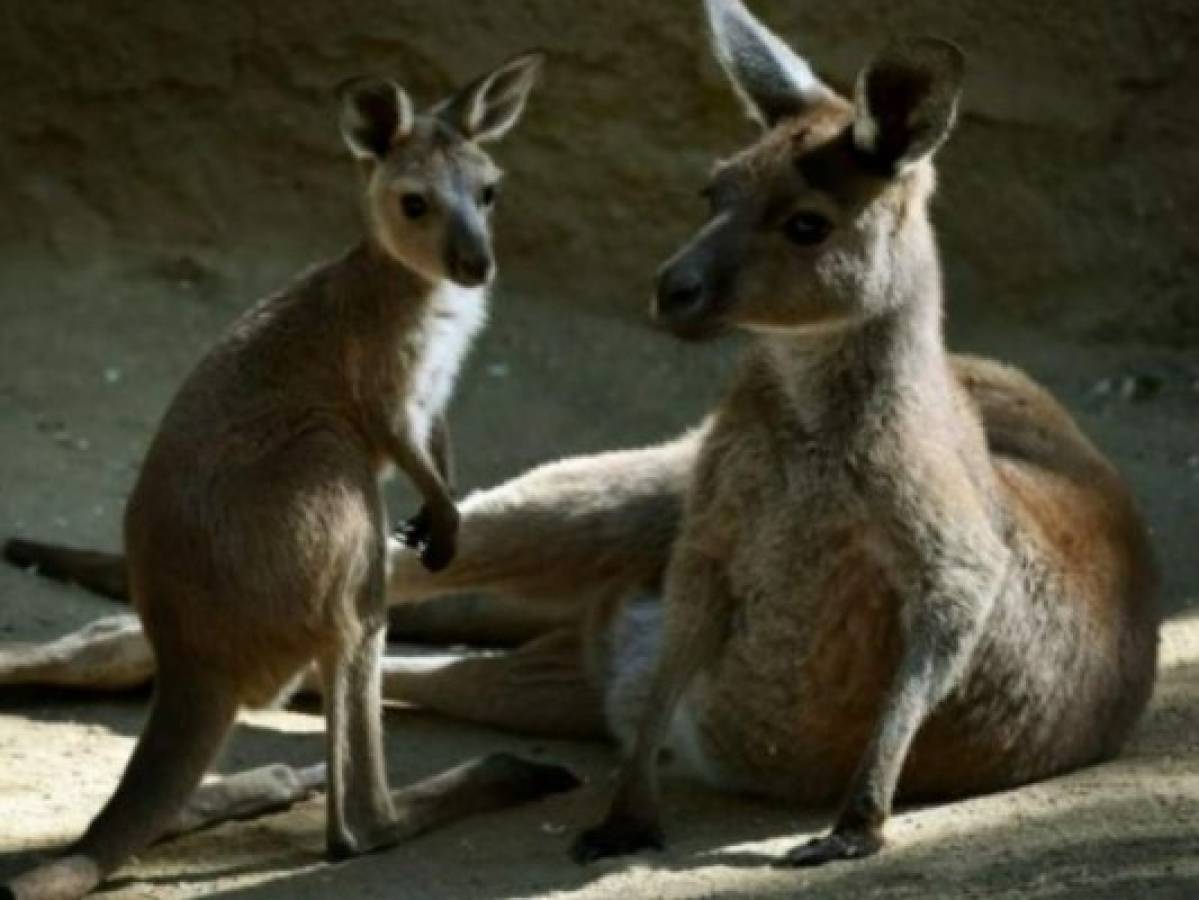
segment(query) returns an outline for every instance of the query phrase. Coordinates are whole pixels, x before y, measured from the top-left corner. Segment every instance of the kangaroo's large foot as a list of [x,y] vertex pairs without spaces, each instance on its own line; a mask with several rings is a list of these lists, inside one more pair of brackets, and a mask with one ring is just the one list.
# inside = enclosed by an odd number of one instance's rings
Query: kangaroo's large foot
[[873,855],[882,849],[884,841],[880,830],[871,828],[854,828],[856,829],[835,830],[822,837],[813,839],[789,851],[776,865],[783,868],[815,867],[834,861],[859,859]]
[[573,844],[570,855],[576,863],[587,864],[604,858],[635,854],[645,850],[663,851],[665,845],[664,836],[661,828],[656,821],[625,817],[609,818],[599,825],[582,833]]
[[388,850],[400,843],[401,835],[393,824],[388,823],[367,828],[355,830],[353,834],[341,836],[335,839],[330,839],[327,845],[326,856],[330,862],[341,862],[361,856]]

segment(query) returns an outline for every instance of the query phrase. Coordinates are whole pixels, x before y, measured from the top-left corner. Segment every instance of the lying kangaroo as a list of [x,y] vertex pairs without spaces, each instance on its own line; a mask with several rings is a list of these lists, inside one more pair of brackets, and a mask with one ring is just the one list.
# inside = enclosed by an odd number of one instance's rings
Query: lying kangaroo
[[448,468],[442,415],[463,355],[485,319],[486,288],[494,272],[488,221],[500,173],[480,146],[501,137],[518,121],[542,63],[541,54],[525,54],[479,79],[426,115],[417,116],[404,90],[389,81],[361,80],[345,86],[342,99],[342,135],[363,166],[367,239],[245,314],[199,364],[172,402],[146,457],[125,514],[128,583],[157,664],[157,685],[149,718],[115,794],[67,857],[19,877],[8,886],[22,900],[79,896],[175,822],[222,743],[239,707],[267,703],[311,660],[319,665],[326,703],[328,781],[327,844],[336,859],[393,844],[409,825],[397,819],[387,784],[381,740],[379,663],[386,609],[386,516],[379,483],[393,464],[410,476],[426,502],[415,523],[427,568],[440,570],[452,559],[458,513],[444,481]]
[[[843,800],[834,834],[789,854],[787,864],[806,864],[875,852],[894,791],[904,798],[960,797],[1024,783],[1106,758],[1125,740],[1152,690],[1157,647],[1156,577],[1144,527],[1119,476],[1047,393],[1013,368],[946,353],[942,342],[940,269],[927,210],[934,180],[930,157],[952,126],[962,64],[958,51],[938,41],[905,42],[867,66],[852,103],[838,97],[788,48],[734,0],[708,0],[717,53],[765,134],[719,170],[710,187],[713,218],[661,275],[655,316],[676,333],[692,336],[733,325],[753,331],[756,343],[723,403],[699,429],[661,446],[556,462],[463,500],[459,552],[447,570],[431,574],[397,543],[391,545],[390,601],[408,605],[467,590],[574,609],[575,624],[553,627],[515,652],[431,663],[395,657],[384,661],[384,695],[494,726],[542,735],[617,737],[633,750],[612,818],[578,842],[581,859],[660,843],[652,751],[665,737],[676,761],[716,786],[810,804]],[[118,619],[54,643],[0,654],[0,680],[133,684],[153,672],[137,624]],[[10,554],[101,587],[120,587],[123,559],[21,543]]]

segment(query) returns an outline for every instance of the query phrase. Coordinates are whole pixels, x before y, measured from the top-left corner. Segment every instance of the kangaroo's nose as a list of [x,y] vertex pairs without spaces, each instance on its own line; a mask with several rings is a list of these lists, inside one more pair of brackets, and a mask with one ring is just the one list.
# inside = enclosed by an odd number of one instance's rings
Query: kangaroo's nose
[[472,287],[484,284],[491,278],[493,267],[493,262],[489,254],[479,251],[471,252],[455,252],[451,261],[450,273],[454,280],[465,286]]
[[690,318],[696,314],[703,305],[704,295],[704,283],[700,276],[693,271],[675,271],[668,269],[660,274],[657,287],[654,314],[656,318],[665,320]]

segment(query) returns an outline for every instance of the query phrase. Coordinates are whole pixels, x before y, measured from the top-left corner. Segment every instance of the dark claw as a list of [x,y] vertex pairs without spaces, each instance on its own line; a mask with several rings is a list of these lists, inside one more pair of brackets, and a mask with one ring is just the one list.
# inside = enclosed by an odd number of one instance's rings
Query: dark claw
[[410,549],[421,550],[429,542],[432,528],[432,522],[431,517],[426,507],[422,507],[416,515],[395,529],[395,533]]
[[430,538],[421,551],[421,560],[426,569],[431,572],[439,572],[448,567],[456,554],[456,542],[452,540],[439,540],[435,538]]
[[627,819],[609,819],[600,825],[584,832],[576,839],[570,851],[572,859],[578,864],[583,865],[605,858],[635,854],[644,850],[662,851],[665,845],[662,830],[656,823]]
[[861,859],[875,854],[883,847],[883,840],[879,832],[871,830],[856,830],[852,831],[834,831],[824,837],[816,838],[787,852],[775,865],[781,868],[803,868],[819,866],[834,861]]

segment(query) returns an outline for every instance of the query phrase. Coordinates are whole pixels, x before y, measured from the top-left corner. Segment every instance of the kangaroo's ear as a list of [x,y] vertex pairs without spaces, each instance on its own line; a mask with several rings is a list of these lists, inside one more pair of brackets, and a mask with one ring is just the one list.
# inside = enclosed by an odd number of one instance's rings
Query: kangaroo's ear
[[739,0],[704,0],[716,55],[751,117],[765,127],[771,127],[783,118],[801,113],[814,103],[831,96],[832,92],[814,73],[810,65],[752,15]]
[[948,137],[955,122],[966,62],[961,50],[950,42],[934,38],[900,40],[890,45],[864,69],[857,80],[853,134],[855,147],[870,166],[886,174],[896,174],[935,152]]
[[468,139],[481,143],[497,140],[505,135],[519,120],[545,60],[545,54],[537,50],[521,54],[476,80],[436,107],[434,112]]
[[402,88],[389,80],[370,78],[358,78],[345,83],[339,89],[341,134],[351,152],[360,159],[381,160],[395,144],[411,133],[414,119],[412,102]]

